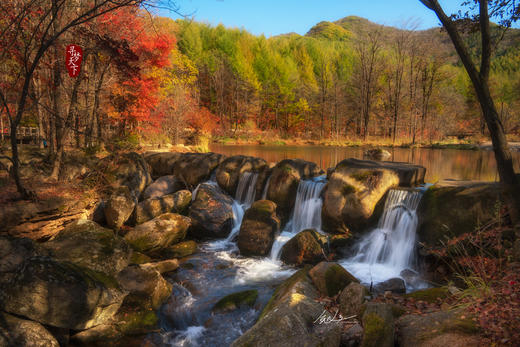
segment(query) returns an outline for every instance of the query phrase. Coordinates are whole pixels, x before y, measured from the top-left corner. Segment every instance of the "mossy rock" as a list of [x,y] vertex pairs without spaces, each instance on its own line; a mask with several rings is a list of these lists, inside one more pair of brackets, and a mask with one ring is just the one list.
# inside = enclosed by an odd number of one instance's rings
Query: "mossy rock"
[[436,288],[430,288],[416,291],[411,293],[405,294],[405,297],[423,301],[430,303],[435,303],[438,298],[443,299],[451,295],[446,287],[438,287]]
[[356,282],[353,282],[344,288],[338,298],[339,308],[344,317],[348,317],[354,315],[361,318],[364,308],[364,304],[369,294],[369,290],[361,284]]
[[323,236],[313,229],[307,229],[299,233],[291,239],[282,247],[280,256],[281,260],[287,264],[300,266],[304,264],[316,264],[325,259],[326,251],[326,247],[325,243],[326,241]]
[[125,240],[137,251],[145,253],[157,252],[181,241],[186,237],[187,231],[192,221],[187,217],[177,214],[171,213],[167,213],[155,218],[136,227],[125,235]]
[[274,242],[275,236],[280,227],[280,220],[276,214],[276,203],[266,200],[260,200],[255,202],[245,213],[237,239],[237,245],[242,255],[249,256],[265,256],[269,253]]
[[198,249],[197,243],[192,240],[188,240],[190,241],[185,241],[171,246],[161,251],[161,256],[164,258],[183,258],[191,255],[196,253]]
[[110,275],[69,263],[60,262],[44,257],[35,257],[27,260],[26,264],[9,285],[5,287],[2,294],[3,310],[19,316],[23,316],[46,325],[70,329],[81,330],[109,322],[120,306],[125,296],[123,292],[119,290],[118,282]]
[[480,345],[481,341],[479,335],[480,330],[477,323],[470,314],[459,309],[458,310],[442,311],[418,315],[406,315],[401,317],[397,322],[397,339],[399,346],[408,347],[425,347],[435,345],[441,345],[437,342],[442,341],[442,345],[460,347]]
[[394,319],[392,310],[390,305],[378,303],[369,303],[366,307],[362,320],[364,333],[361,345],[363,347],[394,347]]
[[115,235],[113,231],[102,227],[92,221],[84,219],[80,219],[71,223],[64,229],[57,234],[53,240],[41,244],[41,248],[45,250],[55,259],[75,264],[83,268],[114,275],[128,265],[130,261],[132,250],[124,239]]
[[150,257],[142,253],[135,251],[133,251],[130,260],[130,264],[137,264],[137,265],[151,262],[152,260]]
[[335,263],[327,262],[321,262],[309,271],[309,275],[317,289],[323,294],[330,297],[334,296],[344,289],[348,285],[353,282],[360,282],[340,265]]
[[448,238],[456,237],[466,233],[472,233],[480,226],[498,217],[497,209],[505,205],[504,198],[505,189],[500,183],[445,180],[429,188],[424,194],[418,207],[419,223],[418,232],[419,240],[429,247],[443,247]]
[[282,301],[284,297],[288,295],[291,291],[298,283],[305,282],[311,282],[308,276],[308,272],[313,266],[307,265],[295,273],[281,284],[277,287],[271,298],[266,305],[262,311],[260,315],[259,320],[277,306],[278,303]]
[[119,312],[116,318],[119,319],[116,325],[118,330],[125,335],[145,334],[157,329],[159,321],[157,314],[154,310],[150,309],[144,310],[132,310],[127,308],[127,309]]
[[246,306],[253,307],[257,299],[258,295],[258,290],[247,290],[245,291],[239,292],[228,295],[218,301],[213,307],[212,311],[217,312],[223,312],[235,310],[242,306]]

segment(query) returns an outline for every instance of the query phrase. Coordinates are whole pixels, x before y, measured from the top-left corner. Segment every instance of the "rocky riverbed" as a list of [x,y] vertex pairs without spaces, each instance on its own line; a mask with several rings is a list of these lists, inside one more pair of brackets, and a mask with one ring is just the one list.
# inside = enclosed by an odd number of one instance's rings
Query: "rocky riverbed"
[[[444,236],[455,236],[472,229],[472,223],[493,219],[492,208],[503,200],[499,184],[445,181],[427,189],[417,206],[411,208],[404,199],[389,207],[384,205],[391,190],[412,191],[424,183],[425,168],[413,164],[347,159],[325,172],[313,163],[294,158],[268,164],[264,159],[244,156],[225,157],[214,153],[164,153],[132,153],[104,158],[73,174],[82,178],[101,172],[106,182],[105,194],[84,218],[70,219],[56,232],[38,242],[11,236],[0,236],[0,297],[1,303],[0,346],[132,345],[163,346],[229,345],[238,346],[341,346],[404,346],[427,346],[443,341],[457,347],[475,338],[474,324],[458,311],[449,309],[424,316],[411,315],[391,304],[371,301],[378,295],[406,295],[420,281],[430,287],[447,279],[447,274],[439,270],[439,263],[420,255],[441,245]],[[407,259],[394,277],[368,281],[348,265],[359,250],[359,245],[391,208],[403,209],[398,218],[416,218],[417,242],[413,241],[410,252],[413,262]],[[368,266],[389,262],[384,251],[372,261]],[[385,243],[393,225],[380,229]],[[423,296],[437,295],[435,299],[450,295],[447,291],[440,296],[426,288]],[[420,332],[415,325],[429,322]],[[429,329],[432,324],[442,325],[443,329]]]

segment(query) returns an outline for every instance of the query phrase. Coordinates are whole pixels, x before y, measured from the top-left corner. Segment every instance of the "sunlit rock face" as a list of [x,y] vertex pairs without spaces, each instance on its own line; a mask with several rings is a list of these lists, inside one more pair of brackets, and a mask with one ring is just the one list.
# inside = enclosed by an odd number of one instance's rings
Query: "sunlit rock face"
[[378,214],[376,208],[389,189],[399,186],[412,186],[423,183],[425,171],[424,167],[405,163],[398,163],[367,161],[352,159],[346,159],[339,163],[334,170],[330,172],[328,184],[324,191],[322,216],[323,220],[323,229],[329,232],[341,233],[362,230],[371,221],[377,220]]

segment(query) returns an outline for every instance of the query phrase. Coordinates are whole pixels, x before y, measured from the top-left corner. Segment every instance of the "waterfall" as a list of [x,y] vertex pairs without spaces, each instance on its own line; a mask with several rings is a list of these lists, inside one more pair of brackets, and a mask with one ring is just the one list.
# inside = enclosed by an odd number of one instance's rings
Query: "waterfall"
[[249,208],[255,200],[256,190],[256,184],[258,177],[258,173],[250,172],[244,172],[240,177],[232,207],[233,211],[233,227],[225,241],[229,243],[232,242],[235,237],[238,233],[245,213],[245,210]]
[[270,256],[272,260],[278,260],[282,246],[300,231],[307,229],[315,229],[321,232],[321,215],[322,205],[321,192],[326,184],[325,178],[322,176],[307,180],[301,180],[298,187],[295,204],[291,218],[286,227],[277,237],[272,247]]
[[415,256],[416,230],[418,223],[416,211],[422,195],[420,191],[390,190],[385,202],[384,211],[379,221],[377,228],[360,240],[354,249],[355,255],[344,262],[344,266],[363,282],[368,283],[377,283],[393,277],[399,277],[402,270],[415,268],[416,260]]
[[266,200],[267,198],[268,188],[270,183],[271,177],[272,176],[269,176],[265,184],[265,186],[263,190],[262,196],[262,200]]
[[256,190],[256,184],[258,177],[258,173],[250,172],[244,172],[240,177],[238,185],[235,194],[235,198],[239,203],[243,205],[245,209],[249,208],[255,200]]

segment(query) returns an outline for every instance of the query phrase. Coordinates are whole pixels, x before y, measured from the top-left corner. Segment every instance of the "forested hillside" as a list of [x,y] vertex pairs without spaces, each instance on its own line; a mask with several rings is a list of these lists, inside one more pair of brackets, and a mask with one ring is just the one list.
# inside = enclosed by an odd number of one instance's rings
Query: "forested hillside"
[[[372,136],[394,138],[413,142],[438,140],[447,135],[460,135],[484,132],[484,127],[471,85],[446,34],[439,29],[420,31],[404,30],[377,25],[359,17],[347,17],[333,23],[325,22],[318,23],[303,37],[294,33],[270,38],[256,37],[243,30],[214,27],[205,24],[179,21],[179,49],[193,61],[199,71],[198,86],[201,104],[207,107],[218,117],[221,131],[226,134],[246,129],[274,130],[282,136],[298,136],[310,138],[363,137]],[[493,64],[493,87],[506,131],[518,131],[518,113],[515,109],[520,97],[518,90],[518,70],[519,30],[509,29],[496,49],[497,54]],[[467,33],[467,39],[476,51],[476,33]],[[502,30],[495,26],[496,35],[502,35]]]
[[[255,36],[244,30],[190,21],[150,16],[136,8],[126,7],[101,16],[87,24],[79,25],[55,42],[43,57],[31,79],[28,102],[21,125],[38,126],[52,153],[60,153],[65,142],[79,147],[96,148],[110,140],[116,144],[136,137],[161,143],[205,144],[211,136],[256,139],[300,138],[305,140],[358,141],[366,138],[387,143],[430,143],[454,136],[485,135],[485,129],[472,87],[446,34],[437,28],[415,32],[411,23],[403,29],[382,26],[358,17],[347,17],[334,22],[321,22],[312,27],[305,36],[291,33],[274,37]],[[520,120],[520,30],[511,29],[505,32],[495,25],[495,35],[502,37],[496,49],[491,80],[494,96],[506,131],[513,137],[518,135]],[[0,108],[2,137],[8,133],[8,113],[14,110],[21,87],[20,70],[26,64],[23,41],[4,50],[1,56],[0,79],[6,100]],[[81,74],[75,79],[67,77],[64,66],[65,46],[72,42],[85,48]],[[476,52],[478,34],[469,29],[466,38]],[[26,38],[38,30],[29,24],[20,28]],[[10,38],[5,34],[0,43],[7,45]]]

